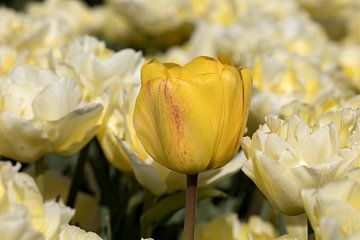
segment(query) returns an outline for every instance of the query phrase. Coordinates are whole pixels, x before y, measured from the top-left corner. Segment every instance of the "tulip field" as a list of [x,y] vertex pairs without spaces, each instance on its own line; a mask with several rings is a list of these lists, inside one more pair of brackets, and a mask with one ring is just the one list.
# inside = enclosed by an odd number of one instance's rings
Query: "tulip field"
[[360,0],[58,0],[0,0],[0,240],[255,240],[358,240],[360,236]]

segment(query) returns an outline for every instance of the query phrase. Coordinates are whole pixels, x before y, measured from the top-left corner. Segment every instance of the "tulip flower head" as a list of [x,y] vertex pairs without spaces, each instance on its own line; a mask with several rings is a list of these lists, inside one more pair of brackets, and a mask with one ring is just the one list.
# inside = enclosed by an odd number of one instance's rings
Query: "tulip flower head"
[[222,57],[218,60],[207,57],[197,57],[182,67],[173,63],[162,63],[154,59],[149,60],[143,65],[141,73],[141,88],[135,104],[134,115],[134,126],[138,136],[148,154],[156,161],[168,168],[181,173],[194,174],[210,169],[218,168],[229,162],[238,151],[244,130],[249,108],[251,85],[251,73],[246,69],[237,69],[228,58]]

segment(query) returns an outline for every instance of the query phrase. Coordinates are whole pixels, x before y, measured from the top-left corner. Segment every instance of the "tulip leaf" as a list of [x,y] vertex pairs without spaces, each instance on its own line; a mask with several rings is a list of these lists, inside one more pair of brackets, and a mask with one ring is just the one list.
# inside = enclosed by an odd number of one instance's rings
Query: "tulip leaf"
[[[185,203],[185,191],[181,191],[163,198],[158,202],[149,208],[142,214],[141,219],[141,223],[142,227],[152,226],[152,227],[156,226],[165,221],[169,219],[175,212],[184,207]],[[198,190],[198,194],[197,198],[198,202],[204,200],[208,198],[219,197],[223,198],[228,196],[225,193],[219,190],[212,188],[201,188]]]

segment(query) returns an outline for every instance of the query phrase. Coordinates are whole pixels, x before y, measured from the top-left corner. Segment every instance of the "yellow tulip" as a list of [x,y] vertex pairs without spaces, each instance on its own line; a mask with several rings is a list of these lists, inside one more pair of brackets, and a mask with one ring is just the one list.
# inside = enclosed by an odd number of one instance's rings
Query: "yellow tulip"
[[183,67],[173,63],[162,63],[154,59],[149,60],[143,65],[141,73],[141,88],[135,104],[134,117],[134,126],[138,136],[145,149],[154,160],[172,170],[187,174],[192,174],[211,169],[219,168],[229,162],[239,149],[247,118],[250,100],[251,84],[251,73],[246,69],[237,69],[228,59],[223,57],[218,60],[207,57],[197,57]]

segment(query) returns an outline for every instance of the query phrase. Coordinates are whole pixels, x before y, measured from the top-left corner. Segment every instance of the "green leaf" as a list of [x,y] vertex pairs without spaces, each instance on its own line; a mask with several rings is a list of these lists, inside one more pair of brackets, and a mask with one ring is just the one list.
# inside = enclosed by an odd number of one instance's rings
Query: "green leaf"
[[[185,191],[181,191],[163,198],[158,202],[149,208],[142,214],[141,219],[141,224],[142,228],[154,227],[168,220],[175,212],[184,207],[185,203]],[[203,188],[199,189],[197,198],[198,202],[204,200],[208,198],[219,197],[228,197],[225,193],[219,190],[212,188]]]

